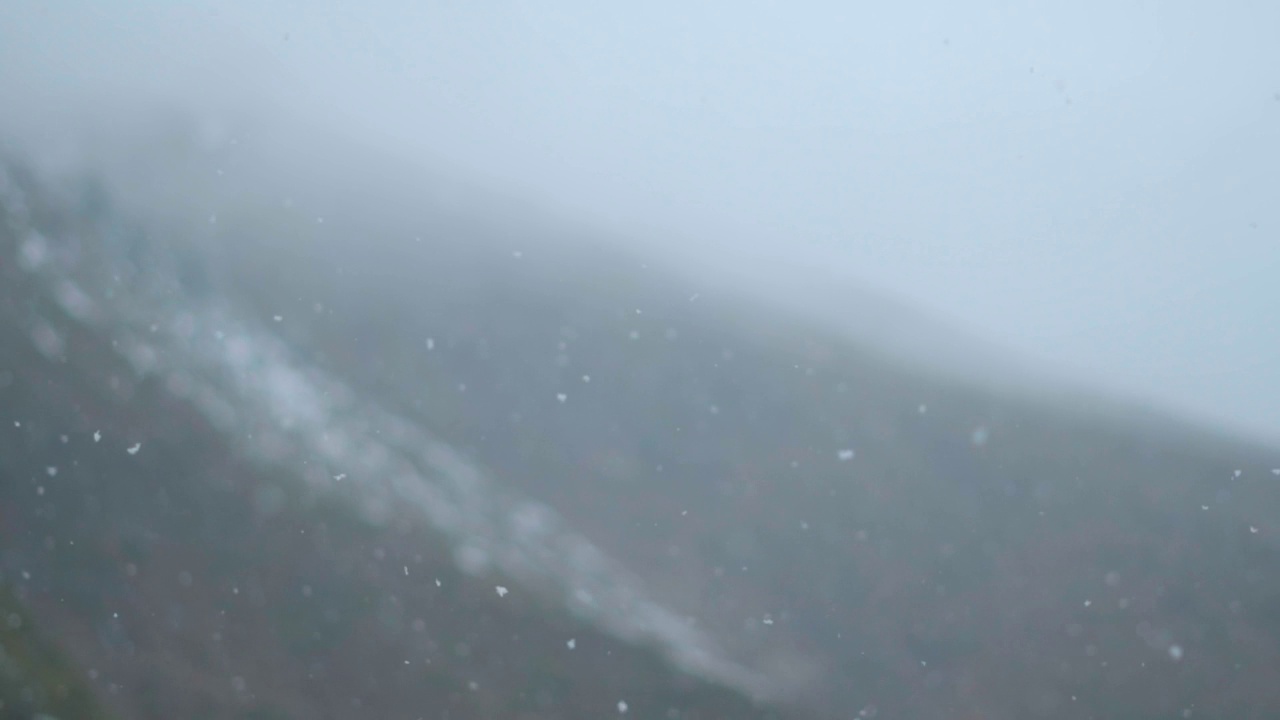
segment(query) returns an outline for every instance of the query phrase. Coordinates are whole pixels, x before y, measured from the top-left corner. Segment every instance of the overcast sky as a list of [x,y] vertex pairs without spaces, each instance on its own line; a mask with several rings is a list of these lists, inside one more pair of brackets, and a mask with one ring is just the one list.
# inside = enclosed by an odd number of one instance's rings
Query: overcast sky
[[831,0],[751,1],[448,0],[443,2],[63,2],[9,1],[0,10],[0,105],[23,105],[40,117],[66,96],[114,87],[211,103],[240,92],[315,109],[330,122],[361,128],[370,141],[441,167],[459,168],[559,210],[663,242],[692,240],[718,262],[809,291],[845,282],[890,292],[947,316],[964,328],[1107,385],[1151,397],[1259,435],[1280,436],[1280,3],[1129,0],[850,3]]

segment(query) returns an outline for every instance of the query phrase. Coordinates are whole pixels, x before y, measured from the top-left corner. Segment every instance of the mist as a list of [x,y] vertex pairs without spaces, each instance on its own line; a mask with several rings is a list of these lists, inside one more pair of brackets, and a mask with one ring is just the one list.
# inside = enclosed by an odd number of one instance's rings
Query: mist
[[[331,193],[380,175],[384,187],[420,171],[441,198],[505,198],[499,215],[519,206],[609,230],[609,236],[728,284],[867,334],[939,367],[1002,377],[1007,358],[1252,437],[1280,437],[1280,334],[1273,331],[1280,263],[1280,52],[1272,36],[1280,9],[1269,3],[1084,2],[1057,9],[1024,2],[990,2],[961,7],[936,1],[854,8],[840,3],[648,3],[623,8],[586,2],[380,3],[360,9],[337,3],[168,3],[156,1],[111,4],[10,2],[0,9],[1,139],[55,161],[88,135],[148,134],[157,108],[181,109],[223,137],[257,133],[255,168],[282,167],[273,189],[324,182]],[[217,204],[211,196],[191,199],[191,212],[218,212]],[[254,182],[228,165],[221,187]],[[364,241],[351,252],[376,258],[382,250]],[[342,137],[348,153],[316,153]],[[956,350],[961,334],[987,350]],[[140,172],[126,150],[117,167]]]

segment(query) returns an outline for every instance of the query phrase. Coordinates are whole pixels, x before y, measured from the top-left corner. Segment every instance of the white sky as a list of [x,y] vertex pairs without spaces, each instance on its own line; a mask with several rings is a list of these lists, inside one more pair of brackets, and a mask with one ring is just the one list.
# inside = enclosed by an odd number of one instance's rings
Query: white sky
[[0,93],[35,109],[95,86],[180,95],[195,102],[247,92],[321,109],[329,121],[361,127],[373,143],[513,186],[553,207],[655,238],[692,238],[718,262],[829,304],[841,282],[881,289],[946,315],[971,331],[1112,387],[1147,396],[1266,438],[1280,435],[1280,3],[1129,0],[850,3],[833,0],[749,1],[450,0],[441,2],[63,2],[13,0],[0,9]]

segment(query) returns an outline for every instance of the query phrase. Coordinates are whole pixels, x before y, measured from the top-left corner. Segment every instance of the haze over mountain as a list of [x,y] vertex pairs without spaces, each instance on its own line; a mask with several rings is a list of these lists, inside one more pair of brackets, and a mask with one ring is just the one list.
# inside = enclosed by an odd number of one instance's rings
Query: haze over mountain
[[945,323],[1036,360],[1036,365],[1265,440],[1280,437],[1280,396],[1270,372],[1280,355],[1269,326],[1280,259],[1274,198],[1280,149],[1280,56],[1266,29],[1280,21],[1272,4],[1236,0],[1210,9],[1186,2],[1087,2],[1052,8],[997,1],[964,8],[935,0],[857,7],[819,0],[792,3],[660,2],[615,9],[575,0],[548,7],[523,3],[343,3],[225,2],[36,3],[19,0],[0,9],[0,93],[11,100],[0,123],[45,135],[71,114],[122,118],[121,109],[165,99],[213,116],[247,104],[306,135],[312,127],[334,128],[385,154],[511,192],[565,217],[620,231],[648,251],[701,250],[705,264],[816,311],[836,314],[842,288],[866,289],[947,318]]
[[[1081,377],[995,332],[995,342],[918,296],[884,294],[825,248],[770,245],[646,197],[625,206],[604,201],[659,166],[587,190],[566,170],[611,136],[585,136],[567,164],[548,163],[544,193],[530,191],[533,175],[492,177],[509,144],[480,151],[487,134],[461,120],[493,116],[502,93],[473,77],[478,106],[455,105],[421,135],[457,129],[458,155],[430,158],[405,135],[417,114],[389,112],[376,87],[358,94],[359,64],[277,65],[243,6],[199,26],[200,5],[164,12],[142,2],[138,15],[6,8],[0,92],[19,101],[0,127],[0,715],[74,717],[921,717],[1273,717],[1280,706],[1279,452],[1262,423],[1231,425],[1121,381]],[[743,221],[763,227],[803,194],[852,197],[873,225],[889,213],[848,185],[785,187],[786,164],[751,169],[714,202],[756,188],[761,208],[741,207]],[[919,217],[967,224],[964,202],[1012,185],[982,173],[959,200],[934,187]],[[463,58],[485,55],[453,45],[509,22],[458,6],[439,11],[474,34],[440,42]],[[1148,210],[1186,195],[1173,169],[1128,198]],[[1264,208],[1265,172],[1231,195],[1239,210]],[[1112,298],[1081,299],[1081,314],[1137,311]],[[642,166],[634,147],[610,157],[620,177]],[[547,130],[557,114],[538,104],[524,121]],[[698,183],[674,170],[671,183],[693,203]],[[1205,176],[1251,165],[1205,160]],[[1256,126],[1231,140],[1241,146],[1270,137]],[[1152,373],[1166,362],[1156,341],[1145,348]],[[1200,329],[1231,313],[1209,302]],[[529,68],[493,84],[521,88]],[[526,174],[534,154],[504,158]],[[1106,206],[1114,185],[1084,193]],[[299,35],[317,30],[311,15],[298,17]],[[1240,336],[1266,335],[1240,316]],[[821,223],[820,203],[796,225]]]

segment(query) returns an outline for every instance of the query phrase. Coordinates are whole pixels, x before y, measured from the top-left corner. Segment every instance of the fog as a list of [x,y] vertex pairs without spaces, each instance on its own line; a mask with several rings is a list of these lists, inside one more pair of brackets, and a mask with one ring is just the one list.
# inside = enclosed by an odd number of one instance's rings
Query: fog
[[[7,2],[0,10],[0,126],[9,142],[51,150],[83,122],[125,126],[131,110],[166,100],[206,117],[264,117],[302,158],[308,139],[343,132],[370,149],[646,244],[835,321],[867,315],[865,290],[883,294],[1059,374],[1153,402],[1243,433],[1271,439],[1280,435],[1280,334],[1274,331],[1280,262],[1280,48],[1280,7],[1272,3],[1088,2],[1052,7],[1026,2],[880,4],[858,8],[835,2],[649,2],[625,6],[588,2],[293,3],[152,2]],[[914,351],[953,364],[947,345],[934,339]],[[312,152],[317,167],[339,161]]]

